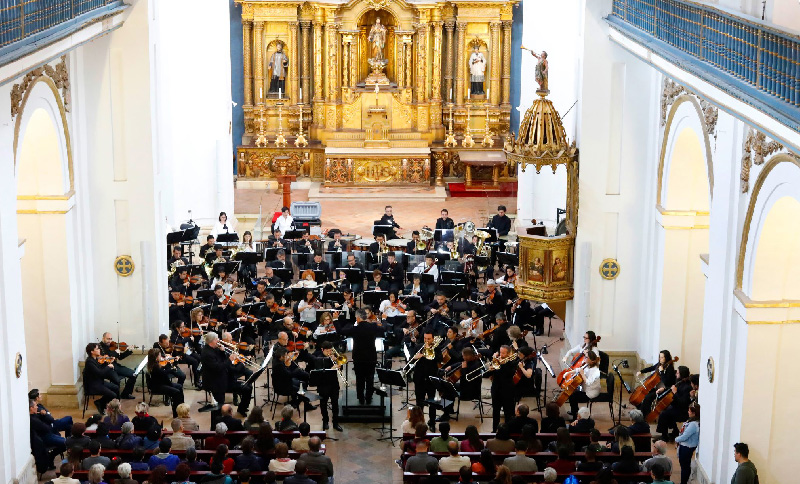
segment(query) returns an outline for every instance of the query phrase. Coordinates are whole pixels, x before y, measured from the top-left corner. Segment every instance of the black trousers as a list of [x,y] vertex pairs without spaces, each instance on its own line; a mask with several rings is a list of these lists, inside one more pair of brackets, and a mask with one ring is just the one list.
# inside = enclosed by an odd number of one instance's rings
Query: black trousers
[[136,379],[134,377],[134,370],[118,363],[114,365],[114,370],[120,379],[126,379],[125,384],[120,395],[120,396],[125,397],[132,395]]
[[320,408],[323,424],[328,424],[329,420],[328,407],[328,402],[331,401],[332,411],[332,419],[333,425],[338,425],[339,409],[338,401],[339,397],[338,393],[336,394],[320,394]]
[[176,407],[185,401],[184,396],[183,388],[176,383],[172,383],[169,385],[163,385],[156,387],[153,389],[155,393],[161,393],[170,397],[173,415],[173,418],[177,418],[177,414]]
[[[435,398],[435,388],[428,378],[428,375],[423,378],[415,379],[415,391],[417,404],[421,409],[425,404],[425,400]],[[433,422],[435,419],[435,407],[428,405],[429,422]]]
[[105,409],[106,405],[112,400],[118,397],[119,393],[119,385],[108,381],[103,381],[103,386],[96,388],[90,393],[95,394],[101,395],[101,398],[94,402],[98,408]]
[[177,383],[181,386],[184,384],[186,377],[185,373],[176,365],[171,368],[167,370],[169,374],[177,379]]
[[575,390],[569,398],[570,407],[573,418],[577,418],[577,414],[579,407],[579,403],[584,403],[592,401],[583,391]]
[[504,419],[507,422],[514,417],[514,394],[513,389],[508,388],[504,389],[493,389],[491,391],[493,415],[492,432],[496,432],[499,425],[502,411]]
[[[190,355],[184,355],[181,360],[188,365],[192,369],[192,373],[194,376],[194,384],[199,387],[198,383],[200,376],[198,369],[200,362],[200,358],[198,353],[193,353]],[[184,377],[185,380],[185,374]]]
[[354,371],[356,378],[356,395],[359,400],[365,399],[368,400],[372,397],[374,389],[373,386],[375,371],[377,361],[354,361]]
[[686,420],[686,413],[681,414],[674,406],[670,405],[660,413],[657,423],[657,431],[665,435],[671,431],[675,434],[680,433],[676,422]]
[[[245,385],[238,381],[228,383],[228,391],[232,393],[237,394],[241,397],[239,403],[237,410],[241,415],[247,415],[252,396],[252,387]],[[222,400],[217,399],[220,404],[224,401],[224,393]]]
[[642,412],[645,417],[651,412],[653,403],[657,397],[657,393],[656,390],[651,390],[644,398],[642,402],[639,406],[638,409]]

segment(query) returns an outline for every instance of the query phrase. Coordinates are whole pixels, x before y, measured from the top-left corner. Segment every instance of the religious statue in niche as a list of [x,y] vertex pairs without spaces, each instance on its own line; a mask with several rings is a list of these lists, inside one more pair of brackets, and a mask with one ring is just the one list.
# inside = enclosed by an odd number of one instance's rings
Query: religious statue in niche
[[476,42],[473,46],[473,51],[470,56],[469,60],[469,64],[471,84],[471,94],[476,95],[481,95],[485,94],[484,87],[484,83],[486,67],[487,65],[485,56],[479,51],[479,44]]
[[270,80],[269,92],[274,93],[278,93],[280,91],[285,94],[286,93],[285,80],[289,63],[289,59],[283,52],[283,44],[278,41],[275,51],[270,58],[268,65],[268,71],[271,77]]
[[383,54],[384,48],[386,41],[387,34],[385,26],[382,25],[379,17],[378,16],[368,35],[368,41],[370,42],[372,55],[371,60],[378,62],[385,60]]

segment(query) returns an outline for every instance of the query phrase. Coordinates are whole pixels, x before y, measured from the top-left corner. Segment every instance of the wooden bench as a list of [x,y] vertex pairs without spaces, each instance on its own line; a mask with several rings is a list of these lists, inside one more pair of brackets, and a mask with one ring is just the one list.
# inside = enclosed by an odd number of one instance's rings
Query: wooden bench
[[[239,444],[246,436],[252,436],[257,437],[258,431],[229,431],[224,435],[234,444]],[[273,431],[273,436],[284,442],[289,443],[295,438],[300,437],[299,431],[291,431],[285,432]],[[191,432],[186,431],[185,434],[196,440],[203,440],[208,437],[215,436],[217,432],[206,430],[199,430]],[[309,437],[318,437],[324,441],[327,437],[326,431],[313,431],[309,433]],[[114,439],[120,435],[121,431],[117,430],[109,431],[109,437]],[[170,437],[174,431],[165,429],[162,432],[163,436]],[[145,436],[147,431],[135,431],[134,434],[141,436]],[[93,436],[94,432],[88,430],[84,433],[89,436]]]
[[[111,449],[102,449],[100,455],[111,458],[119,456],[125,462],[130,461],[133,455],[133,450]],[[211,458],[215,453],[215,450],[196,450],[198,460],[209,462]],[[255,454],[268,459],[275,458],[275,452],[263,453],[254,451]],[[289,458],[296,459],[306,451],[299,451],[289,450]],[[229,456],[234,459],[243,453],[238,449],[229,449]],[[171,450],[170,453],[177,455],[183,459],[185,458],[186,450]],[[145,461],[150,455],[158,453],[158,449],[151,449],[146,451],[146,456]],[[89,451],[84,449],[82,455],[84,458],[89,456]],[[319,451],[324,454],[326,451],[324,444]]]
[[[647,452],[651,450],[651,434],[636,434],[631,436],[638,452]],[[589,433],[573,433],[569,435],[577,447],[582,447],[589,444]],[[539,433],[535,435],[541,442],[545,448],[551,442],[557,440],[557,434],[553,433]],[[601,433],[600,441],[614,441],[615,437],[608,433]],[[496,434],[492,433],[481,433],[480,437],[484,442],[490,439],[495,438]],[[460,441],[465,439],[464,433],[451,433],[450,436],[454,437]],[[430,440],[441,435],[438,433],[427,433],[426,438]],[[403,434],[403,440],[414,440],[414,434]],[[512,440],[518,440],[521,435],[511,435]]]
[[[527,453],[526,455],[536,460],[537,464],[555,461],[558,457],[557,453],[544,451],[536,453]],[[619,453],[609,452],[600,452],[595,455],[598,461],[615,463],[620,457]],[[501,463],[505,459],[517,455],[514,453],[492,453],[495,463]],[[480,456],[480,452],[459,452],[458,456],[468,456],[473,463],[479,461]],[[652,457],[652,453],[644,452],[639,452],[634,454],[636,459],[640,461],[644,461]],[[584,460],[585,456],[584,452],[574,452],[567,458],[570,460]],[[449,456],[449,453],[433,453],[429,452],[430,455],[438,459]],[[406,452],[402,454],[401,459],[404,464],[407,459],[416,454],[412,453]],[[539,465],[539,467],[547,467],[544,465]]]
[[[142,483],[150,476],[151,471],[132,471],[130,478]],[[111,484],[120,477],[117,471],[110,471],[108,470],[104,472],[104,482]],[[85,483],[88,479],[88,470],[75,470],[71,477]],[[255,472],[251,473],[251,483],[260,484],[264,482],[264,477],[268,472]],[[209,473],[205,471],[191,471],[190,481],[197,482],[199,478]],[[295,474],[292,472],[276,472],[275,475],[279,481],[283,481],[287,477]],[[175,474],[174,472],[168,472],[166,482],[173,482]],[[237,479],[238,473],[234,471],[228,474],[235,482]],[[319,473],[310,471],[306,473],[311,477],[317,479]]]
[[[626,474],[618,473],[614,474],[618,482],[652,482],[651,473],[641,472],[639,473]],[[575,472],[570,474],[558,474],[557,482],[562,482],[570,475],[574,476],[582,483],[588,483],[594,480],[597,473],[593,472]],[[525,482],[544,482],[544,476],[543,472],[513,472],[513,476],[520,476]],[[418,484],[420,479],[429,475],[428,473],[418,473],[404,472],[403,481],[408,484]],[[458,481],[460,477],[459,473],[443,472],[438,474],[452,481]],[[473,480],[483,482],[491,480],[494,476],[473,473]]]

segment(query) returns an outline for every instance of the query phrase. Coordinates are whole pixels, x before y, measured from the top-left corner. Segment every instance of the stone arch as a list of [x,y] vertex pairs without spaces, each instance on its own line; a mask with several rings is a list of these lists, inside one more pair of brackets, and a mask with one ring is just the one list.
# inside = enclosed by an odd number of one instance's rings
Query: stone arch
[[766,162],[759,174],[751,195],[743,226],[736,272],[736,288],[740,290],[749,298],[753,298],[753,286],[759,242],[765,224],[773,207],[780,201],[788,196],[800,202],[800,160],[791,154],[782,153],[774,156]]

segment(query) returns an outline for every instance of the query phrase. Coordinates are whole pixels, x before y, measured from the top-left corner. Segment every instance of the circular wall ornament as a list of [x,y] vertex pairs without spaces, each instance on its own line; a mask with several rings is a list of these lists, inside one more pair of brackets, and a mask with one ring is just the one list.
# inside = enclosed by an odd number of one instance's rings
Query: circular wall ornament
[[620,267],[616,259],[609,258],[602,261],[599,270],[600,274],[603,279],[610,280],[616,279],[620,271]]
[[115,271],[118,275],[122,277],[126,277],[130,276],[134,272],[135,266],[131,257],[127,255],[121,255],[115,259],[114,263],[114,267]]
[[22,355],[18,352],[15,357],[15,370],[16,378],[20,378],[21,377],[22,369],[23,362]]
[[714,362],[713,357],[709,357],[707,361],[707,375],[709,383],[713,383],[714,379],[715,371],[715,366]]

